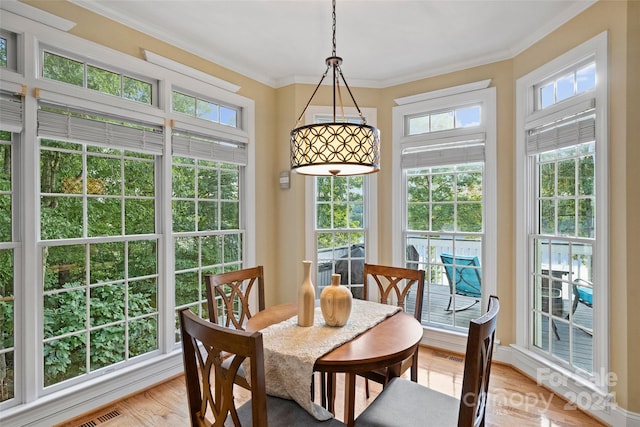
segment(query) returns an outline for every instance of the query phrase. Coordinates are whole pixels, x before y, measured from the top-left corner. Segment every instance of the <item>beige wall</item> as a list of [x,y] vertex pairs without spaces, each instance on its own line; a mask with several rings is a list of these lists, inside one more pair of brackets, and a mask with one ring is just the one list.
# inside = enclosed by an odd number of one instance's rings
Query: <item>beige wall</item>
[[[611,368],[618,376],[618,385],[614,388],[619,406],[640,414],[640,366],[637,362],[640,351],[640,336],[635,325],[640,324],[640,288],[637,284],[638,270],[635,265],[640,259],[640,197],[638,188],[640,183],[640,119],[640,83],[637,78],[640,67],[640,1],[603,1],[597,3],[513,59],[379,90],[352,88],[360,107],[378,107],[378,126],[382,133],[382,171],[378,174],[379,230],[379,262],[388,263],[392,261],[391,202],[391,127],[393,99],[489,78],[497,91],[498,125],[498,222],[500,226],[497,238],[500,259],[497,289],[503,306],[499,326],[499,337],[504,345],[515,342],[515,271],[513,255],[515,251],[514,118],[515,80],[603,31],[609,31],[609,66],[610,114],[609,131],[610,187],[609,192],[610,240],[610,322],[609,339]],[[65,1],[23,0],[25,2],[76,22],[72,33],[139,58],[144,48],[241,86],[240,94],[255,100],[256,110],[256,181],[258,214],[257,221],[257,262],[265,266],[268,286],[267,305],[294,299],[302,275],[301,262],[304,256],[304,239],[305,179],[293,173],[289,190],[278,190],[278,173],[289,168],[289,132],[311,93],[313,86],[297,85],[273,89],[226,69],[98,16]],[[331,105],[330,91],[323,88],[314,100],[314,105]]]

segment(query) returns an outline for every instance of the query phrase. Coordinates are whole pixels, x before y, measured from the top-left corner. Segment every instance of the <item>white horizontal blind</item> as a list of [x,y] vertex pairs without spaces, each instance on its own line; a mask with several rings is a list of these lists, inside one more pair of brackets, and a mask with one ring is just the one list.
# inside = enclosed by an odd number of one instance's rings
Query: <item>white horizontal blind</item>
[[12,95],[5,92],[0,92],[0,130],[9,131],[18,133],[22,131],[23,125],[23,101],[21,96]]
[[213,137],[180,130],[174,130],[172,137],[172,151],[173,155],[192,157],[246,166],[248,161],[247,144],[242,142],[218,139]]
[[109,117],[90,118],[74,116],[66,113],[40,109],[38,113],[38,137],[57,139],[73,142],[85,143],[142,152],[152,154],[164,154],[163,131],[161,127],[141,123],[127,122],[120,119]]
[[407,169],[425,167],[429,167],[468,163],[484,161],[485,153],[485,133],[477,133],[477,134],[454,137],[450,137],[440,140],[435,139],[432,142],[421,145],[418,143],[407,144],[403,146],[401,161],[402,168]]
[[595,119],[594,110],[589,110],[584,112],[547,125],[542,126],[529,130],[526,139],[526,148],[527,154],[535,154],[556,149],[567,147],[581,143],[595,141]]

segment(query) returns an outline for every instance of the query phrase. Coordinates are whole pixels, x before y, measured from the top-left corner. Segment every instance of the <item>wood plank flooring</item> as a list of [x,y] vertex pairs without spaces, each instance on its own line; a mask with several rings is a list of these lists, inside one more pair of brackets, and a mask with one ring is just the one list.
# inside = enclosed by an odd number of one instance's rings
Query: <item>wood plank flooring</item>
[[[486,425],[490,426],[549,427],[560,426],[601,427],[601,423],[573,407],[564,400],[545,389],[537,386],[533,381],[510,367],[494,363],[492,368]],[[58,425],[57,427],[115,427],[178,427],[190,425],[187,407],[186,391],[183,377],[179,376],[170,380],[82,416]],[[458,397],[461,389],[464,363],[461,356],[426,347],[421,347],[419,361],[419,382],[436,390]],[[377,383],[370,383],[371,397],[367,401],[364,391],[364,381],[358,377],[355,414],[360,413],[382,388]],[[336,418],[342,419],[343,386],[342,375],[338,375],[336,403]],[[240,403],[248,398],[248,392],[238,387],[237,399]]]

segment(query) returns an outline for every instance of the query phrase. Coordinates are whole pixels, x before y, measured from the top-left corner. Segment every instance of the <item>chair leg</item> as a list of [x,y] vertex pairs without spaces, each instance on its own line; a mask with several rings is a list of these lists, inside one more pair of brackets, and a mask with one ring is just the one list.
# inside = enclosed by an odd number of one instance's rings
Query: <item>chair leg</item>
[[365,391],[366,399],[369,399],[370,394],[369,393],[369,381],[366,377],[365,379]]
[[445,309],[445,311],[450,312],[458,312],[466,310],[472,307],[480,301],[477,298],[474,302],[469,305],[462,308],[457,308],[456,310],[455,306],[452,310],[451,306],[453,301],[453,297],[450,297],[449,303],[447,309]]

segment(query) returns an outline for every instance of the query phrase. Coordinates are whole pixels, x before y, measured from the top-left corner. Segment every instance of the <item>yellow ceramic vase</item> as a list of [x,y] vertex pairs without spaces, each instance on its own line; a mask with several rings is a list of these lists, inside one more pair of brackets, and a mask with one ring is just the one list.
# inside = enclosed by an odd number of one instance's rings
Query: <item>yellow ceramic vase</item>
[[321,311],[327,325],[330,326],[342,326],[346,324],[350,316],[352,304],[352,293],[344,286],[340,285],[340,280],[341,276],[338,274],[332,274],[332,281],[331,285],[324,288],[321,293],[320,300]]

